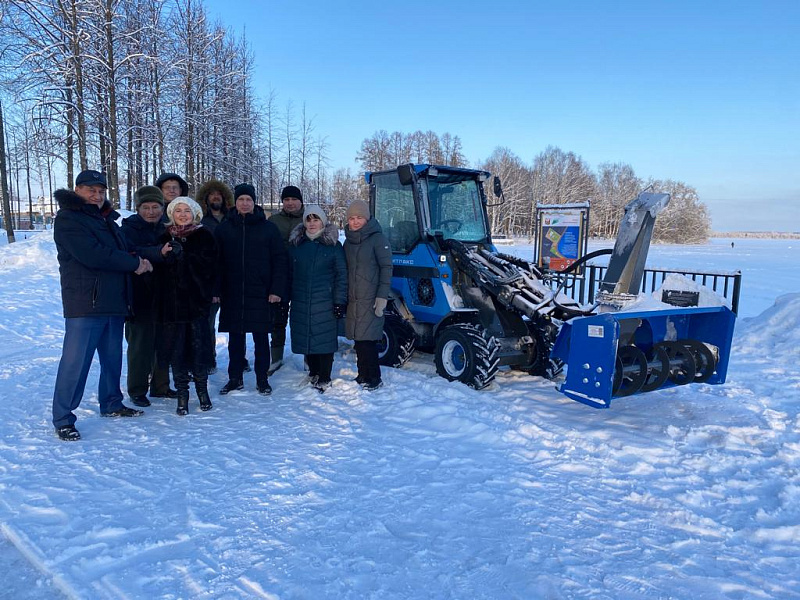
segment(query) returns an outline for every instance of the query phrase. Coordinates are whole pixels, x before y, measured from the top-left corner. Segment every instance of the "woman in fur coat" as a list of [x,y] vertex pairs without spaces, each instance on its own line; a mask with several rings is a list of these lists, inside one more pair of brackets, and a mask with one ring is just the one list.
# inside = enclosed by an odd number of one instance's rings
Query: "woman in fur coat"
[[160,241],[169,242],[172,248],[156,271],[156,286],[159,327],[158,356],[160,364],[169,364],[172,368],[177,394],[177,415],[186,415],[188,410],[190,371],[194,380],[201,410],[206,411],[212,408],[207,386],[208,370],[213,362],[213,341],[208,323],[216,266],[216,243],[213,234],[199,223],[203,217],[201,207],[189,197],[178,197],[167,206],[167,228]]

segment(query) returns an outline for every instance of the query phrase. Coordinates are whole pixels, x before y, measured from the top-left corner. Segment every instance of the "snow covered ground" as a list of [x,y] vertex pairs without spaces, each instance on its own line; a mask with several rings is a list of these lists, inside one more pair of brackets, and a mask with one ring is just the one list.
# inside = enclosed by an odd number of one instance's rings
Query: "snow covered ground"
[[[562,397],[550,382],[504,370],[488,391],[477,392],[437,377],[430,358],[417,355],[403,370],[384,370],[385,388],[370,394],[355,385],[355,355],[345,342],[336,358],[334,386],[323,395],[303,386],[302,359],[295,357],[271,379],[276,392],[269,399],[256,395],[251,373],[244,392],[214,399],[214,411],[200,414],[193,398],[189,417],[176,417],[173,402],[155,401],[140,420],[100,419],[96,398],[96,364],[78,415],[83,441],[63,444],[52,433],[50,407],[63,330],[56,260],[51,231],[0,250],[0,398],[4,414],[0,445],[0,598],[496,599],[699,599],[800,598],[800,350],[800,242],[721,239],[700,247],[653,246],[651,266],[744,270],[744,292],[728,383],[723,386],[692,385],[614,401],[611,410],[596,410]],[[212,376],[211,389],[218,390],[226,378],[222,372]],[[221,364],[227,364],[223,335],[217,338]]]

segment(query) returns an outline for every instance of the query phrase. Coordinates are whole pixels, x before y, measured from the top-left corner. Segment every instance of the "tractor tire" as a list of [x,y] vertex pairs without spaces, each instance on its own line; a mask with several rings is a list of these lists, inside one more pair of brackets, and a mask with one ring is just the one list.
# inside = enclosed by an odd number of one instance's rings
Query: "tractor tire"
[[378,343],[378,352],[379,364],[395,368],[400,368],[412,357],[416,347],[416,336],[412,327],[401,317],[395,314],[387,314],[385,318],[382,338]]
[[437,374],[450,381],[459,381],[477,390],[484,389],[493,379],[498,369],[499,357],[499,345],[495,339],[479,325],[461,323],[448,326],[442,330],[437,340],[434,357]]

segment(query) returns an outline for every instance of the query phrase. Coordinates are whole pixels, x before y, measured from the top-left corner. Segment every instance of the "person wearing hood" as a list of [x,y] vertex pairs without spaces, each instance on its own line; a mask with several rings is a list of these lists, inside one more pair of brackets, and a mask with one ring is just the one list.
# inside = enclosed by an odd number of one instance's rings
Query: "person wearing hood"
[[343,248],[338,239],[338,231],[335,225],[329,222],[322,208],[316,205],[307,205],[304,211],[303,222],[295,227],[289,239],[292,274],[291,305],[290,321],[291,325],[291,349],[294,354],[304,354],[309,370],[309,381],[321,394],[330,386],[334,353],[338,346],[337,321],[345,316],[347,297],[347,266]]
[[[127,392],[133,404],[142,407],[151,406],[147,394],[149,389],[153,397],[175,397],[176,392],[170,389],[169,369],[158,367],[156,360],[156,318],[154,277],[152,273],[146,273],[133,279],[133,314],[125,323],[125,337],[128,344],[127,355]],[[134,198],[137,213],[123,220],[122,229],[128,243],[139,255],[145,257],[155,266],[164,261],[164,257],[171,249],[169,244],[159,243],[159,237],[164,233],[164,199],[161,190],[154,186],[144,186],[135,191]]]
[[[211,179],[198,190],[196,200],[203,210],[204,215],[201,224],[213,234],[220,223],[227,219],[228,212],[234,208],[234,202],[233,193],[229,186],[219,180]],[[209,323],[212,339],[216,340],[216,322],[220,303],[212,302],[209,314]],[[209,374],[215,373],[217,369],[216,356],[216,343],[213,347],[213,362],[209,370]],[[246,365],[245,370],[248,370]]]
[[234,200],[233,193],[229,186],[218,180],[212,179],[201,186],[197,193],[195,200],[199,204],[203,211],[203,217],[201,223],[212,233],[214,233],[218,225],[226,219],[229,211],[234,208]]
[[[273,223],[278,227],[282,238],[288,249],[290,236],[296,227],[303,223],[304,208],[302,192],[297,186],[289,185],[284,187],[281,193],[282,209],[277,213],[269,217],[269,221]],[[274,312],[274,318],[270,344],[271,358],[270,375],[282,367],[286,338],[286,331],[290,310],[290,299],[286,298]],[[290,274],[289,289],[291,289],[291,272]]]
[[120,384],[122,364],[122,341],[124,319],[131,314],[132,297],[130,274],[140,275],[152,270],[150,262],[130,251],[124,236],[115,221],[119,215],[105,198],[106,177],[98,171],[84,170],[75,179],[75,191],[60,189],[53,194],[59,205],[54,225],[54,239],[57,250],[65,325],[62,353],[56,377],[52,409],[54,426],[59,439],[66,441],[76,441],[82,438],[75,427],[76,417],[74,412],[80,404],[93,358],[97,351],[100,365],[98,396],[101,415],[108,417],[138,417],[144,412],[124,406]]
[[215,234],[218,247],[217,280],[215,296],[220,303],[219,331],[229,333],[228,349],[229,353],[228,381],[219,392],[223,395],[235,390],[243,390],[243,375],[245,364],[246,334],[251,333],[255,348],[254,366],[258,392],[263,395],[271,395],[272,389],[268,380],[270,361],[269,333],[272,327],[274,306],[287,296],[287,281],[288,261],[286,249],[277,227],[266,219],[263,209],[255,204],[256,194],[251,184],[238,184],[234,190],[235,208],[217,228]]
[[171,201],[180,196],[188,197],[189,187],[186,181],[176,173],[162,173],[155,182],[155,186],[161,190],[165,201],[165,207],[167,207]]
[[158,241],[171,248],[162,263],[156,267],[156,303],[158,310],[157,352],[160,365],[172,367],[177,393],[177,414],[181,416],[188,414],[189,382],[193,379],[201,410],[206,411],[212,408],[207,386],[208,370],[212,362],[212,349],[214,345],[208,325],[208,317],[213,294],[217,254],[215,236],[200,223],[203,215],[201,207],[191,198],[182,196],[174,199],[167,208],[168,226]]
[[346,337],[355,341],[358,370],[356,381],[369,391],[377,389],[382,383],[377,344],[383,336],[384,315],[392,279],[392,253],[390,245],[378,221],[370,217],[369,205],[357,199],[348,206],[344,248],[348,270],[348,300],[345,327]]

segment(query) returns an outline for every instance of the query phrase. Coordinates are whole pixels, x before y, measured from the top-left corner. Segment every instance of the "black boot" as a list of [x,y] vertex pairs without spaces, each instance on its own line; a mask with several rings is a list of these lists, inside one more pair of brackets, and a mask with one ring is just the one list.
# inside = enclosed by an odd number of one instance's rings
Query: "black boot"
[[177,408],[176,413],[180,416],[184,416],[188,414],[189,392],[188,390],[179,390],[177,394]]
[[243,390],[243,379],[231,379],[220,389],[219,393],[224,396],[232,391]]
[[201,411],[207,411],[212,409],[212,405],[208,391],[207,386],[207,377],[201,381],[195,380],[195,387],[197,395],[199,400],[200,406]]
[[257,389],[259,394],[264,396],[271,395],[272,391],[273,391],[267,379],[257,382]]

